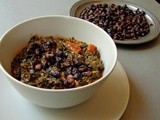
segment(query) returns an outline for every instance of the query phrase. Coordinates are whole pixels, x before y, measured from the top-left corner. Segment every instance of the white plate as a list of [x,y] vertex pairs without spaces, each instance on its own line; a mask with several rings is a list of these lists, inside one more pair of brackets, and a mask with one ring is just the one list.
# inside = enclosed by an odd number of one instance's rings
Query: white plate
[[[5,119],[20,120],[20,119],[27,120],[31,119],[38,120],[116,120],[120,119],[126,108],[128,103],[129,97],[130,92],[128,79],[126,74],[123,68],[119,62],[118,61],[113,71],[110,75],[109,77],[92,98],[81,104],[73,107],[62,109],[53,109],[45,108],[32,104],[25,99],[16,92],[13,88],[8,86],[7,91],[8,89],[7,94],[4,94],[6,92],[2,90],[3,94],[1,94],[0,94],[2,99],[0,100],[2,104],[0,104],[3,111],[4,112],[0,112],[0,114],[1,118],[5,120]],[[6,86],[9,85],[8,83]]]
[[[126,108],[128,103],[129,97],[130,92],[128,79],[126,74],[123,68],[119,62],[118,61],[115,67],[115,68],[109,77],[104,84],[97,92],[92,98],[85,102],[77,106],[69,108],[63,109],[53,110],[49,110],[55,120],[116,120],[120,119]],[[44,108],[39,107],[42,109]]]
[[147,20],[149,24],[152,24],[152,26],[150,26],[150,33],[147,35],[143,37],[139,37],[141,38],[135,40],[131,39],[121,40],[115,40],[114,39],[115,43],[120,44],[140,44],[148,42],[153,40],[157,38],[160,32],[160,24],[157,18],[150,12],[146,9],[140,6],[130,2],[118,0],[82,0],[78,2],[73,5],[70,10],[70,16],[79,17],[81,12],[82,12],[83,9],[89,6],[91,6],[89,5],[96,3],[94,4],[106,3],[110,5],[110,4],[115,3],[117,5],[125,5],[125,4],[131,9],[134,11],[138,8],[141,10],[145,11]]

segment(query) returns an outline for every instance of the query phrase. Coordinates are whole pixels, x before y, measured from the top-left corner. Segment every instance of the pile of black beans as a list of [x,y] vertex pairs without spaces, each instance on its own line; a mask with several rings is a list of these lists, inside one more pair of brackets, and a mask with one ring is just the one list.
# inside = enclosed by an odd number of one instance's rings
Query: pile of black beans
[[113,39],[118,40],[133,39],[138,39],[139,37],[143,37],[147,35],[150,31],[150,26],[145,16],[146,14],[145,12],[138,9],[137,9],[134,11],[130,9],[127,5],[122,5],[124,6],[112,4],[111,5],[105,4],[93,4],[87,7],[81,12],[79,17],[82,19],[89,21],[97,25],[106,31]]

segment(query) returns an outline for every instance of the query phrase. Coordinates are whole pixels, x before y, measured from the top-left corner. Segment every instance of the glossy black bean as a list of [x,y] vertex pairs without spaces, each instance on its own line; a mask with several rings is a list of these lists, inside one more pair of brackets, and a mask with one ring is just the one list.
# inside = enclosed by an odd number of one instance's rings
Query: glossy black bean
[[80,73],[76,73],[75,75],[74,73],[74,77],[76,80],[80,80],[82,78],[82,74]]
[[68,53],[64,51],[63,53],[63,57],[67,58],[68,57]]
[[59,57],[63,57],[63,51],[62,50],[58,50],[56,53],[57,56]]
[[48,40],[46,43],[47,46],[51,48],[56,47],[57,47],[57,46],[56,42],[52,40]]
[[30,43],[29,43],[27,51],[31,53],[32,53],[36,50],[35,49],[39,48],[39,44],[35,43],[36,42],[32,42]]
[[56,63],[52,65],[58,68],[61,68],[61,64],[59,62],[56,62]]
[[80,59],[73,59],[73,65],[75,66],[79,66],[84,62]]
[[87,66],[86,65],[82,65],[77,69],[81,72],[83,72],[87,70]]
[[72,67],[68,67],[67,69],[66,67],[66,73],[68,74],[72,74]]
[[36,71],[40,71],[42,69],[42,65],[40,61],[35,61],[33,64],[33,69]]
[[60,57],[56,57],[56,62],[61,62],[62,60],[62,58]]
[[55,42],[52,40],[48,40],[45,44],[44,42],[43,49],[46,51],[56,50],[57,45],[56,42]]
[[68,67],[72,64],[68,61],[66,61],[62,63],[64,67]]
[[74,76],[70,75],[68,75],[66,80],[63,81],[64,86],[66,86],[68,88],[73,88],[75,85],[75,81]]
[[51,75],[56,78],[59,78],[60,76],[60,72],[56,71],[51,71]]
[[77,73],[78,72],[78,68],[74,68],[73,67],[72,72],[73,75]]
[[64,80],[63,83],[64,86],[68,88],[71,88],[75,87],[75,82],[70,83],[66,80]]
[[39,56],[43,55],[42,54],[42,49],[40,48],[36,48],[35,50],[35,54]]
[[92,72],[88,71],[84,72],[83,71],[82,75],[88,77],[90,77],[92,74]]
[[40,45],[35,42],[32,42],[28,45],[31,47],[38,48],[39,46]]

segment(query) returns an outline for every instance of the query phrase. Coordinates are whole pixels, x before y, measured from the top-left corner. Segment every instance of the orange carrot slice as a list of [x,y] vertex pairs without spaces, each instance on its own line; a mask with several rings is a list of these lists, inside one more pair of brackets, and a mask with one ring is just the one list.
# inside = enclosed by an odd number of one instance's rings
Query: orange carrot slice
[[88,51],[94,54],[96,54],[97,50],[97,47],[95,45],[91,44],[89,44],[87,48]]
[[77,53],[79,53],[81,50],[81,48],[77,45],[75,43],[67,42],[67,46],[70,47],[71,50]]

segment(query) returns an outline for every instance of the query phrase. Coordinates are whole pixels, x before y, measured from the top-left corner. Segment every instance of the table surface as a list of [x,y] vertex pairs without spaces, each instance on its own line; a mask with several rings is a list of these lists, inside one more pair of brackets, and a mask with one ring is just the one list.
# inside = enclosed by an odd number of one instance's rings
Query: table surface
[[[160,62],[159,64],[160,58],[160,35],[157,39],[149,43],[144,44],[135,46],[131,46],[117,45],[118,53],[118,60],[122,65],[126,72],[127,73],[130,85],[130,97],[128,105],[125,112],[121,118],[121,120],[159,120],[160,118]],[[15,25],[27,19],[34,17],[48,15],[69,15],[69,11],[71,7],[77,0],[33,0],[0,0],[0,37],[8,30]],[[18,94],[15,94],[15,90],[11,86],[8,81],[4,80],[1,71],[0,72],[0,120],[7,120],[3,118],[8,114],[7,118],[11,120],[11,119],[16,117],[11,113],[16,109],[16,106],[22,105],[20,104],[15,106],[12,100],[8,100],[9,96],[15,97],[19,97]],[[135,3],[145,8],[151,12],[160,20],[160,15],[159,11],[160,9],[160,5],[154,0],[126,0]],[[23,98],[17,100],[20,102],[24,100]],[[15,107],[15,108],[10,110],[9,106]],[[23,111],[27,113],[31,113],[33,111]]]

